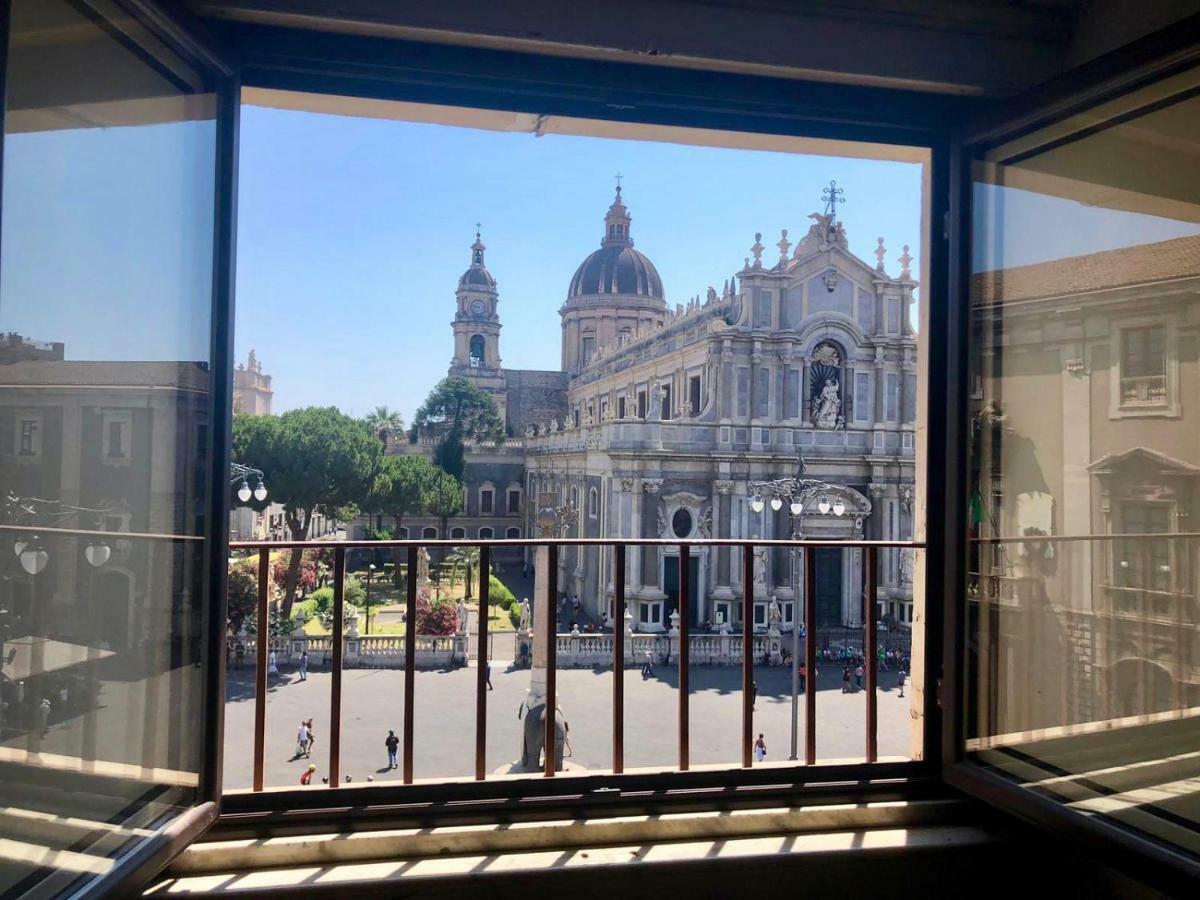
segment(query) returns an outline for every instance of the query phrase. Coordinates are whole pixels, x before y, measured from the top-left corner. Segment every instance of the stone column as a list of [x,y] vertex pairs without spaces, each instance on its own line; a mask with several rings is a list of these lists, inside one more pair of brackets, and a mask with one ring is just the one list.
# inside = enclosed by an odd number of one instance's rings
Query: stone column
[[555,617],[556,597],[550,597],[547,602],[546,589],[549,576],[549,548],[545,546],[537,546],[534,551],[534,602],[531,628],[533,635],[533,646],[530,685],[526,700],[526,709],[532,709],[546,702],[547,676],[548,637],[546,625],[546,616]]
[[732,447],[732,429],[730,425],[733,411],[735,385],[734,378],[732,341],[727,338],[722,341],[720,357],[720,372],[718,388],[719,421],[718,434],[718,446],[725,449]]
[[[731,494],[734,488],[734,482],[730,480],[716,480],[714,484],[714,530],[717,538],[726,538],[730,537],[731,513]],[[717,559],[714,597],[720,599],[730,599],[734,596],[731,587],[731,547],[718,547],[717,552]]]
[[[642,479],[642,503],[640,537],[657,537],[657,510],[662,479]],[[656,593],[660,587],[658,570],[659,550],[653,547],[642,547],[643,552],[640,561],[642,567],[639,580],[642,585],[654,588]]]
[[[643,499],[643,481],[639,478],[624,480],[625,489],[630,495],[630,537],[641,537],[641,526]],[[629,568],[626,587],[627,602],[641,586],[641,547],[631,546],[627,551],[627,561]]]

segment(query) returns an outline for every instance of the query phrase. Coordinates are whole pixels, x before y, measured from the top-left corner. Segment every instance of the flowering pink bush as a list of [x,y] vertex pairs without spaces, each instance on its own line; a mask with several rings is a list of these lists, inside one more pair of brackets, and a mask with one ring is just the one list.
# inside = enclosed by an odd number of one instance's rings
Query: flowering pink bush
[[455,633],[457,628],[457,612],[454,604],[449,601],[432,602],[427,591],[421,591],[418,595],[416,605],[416,634],[421,635],[450,635]]

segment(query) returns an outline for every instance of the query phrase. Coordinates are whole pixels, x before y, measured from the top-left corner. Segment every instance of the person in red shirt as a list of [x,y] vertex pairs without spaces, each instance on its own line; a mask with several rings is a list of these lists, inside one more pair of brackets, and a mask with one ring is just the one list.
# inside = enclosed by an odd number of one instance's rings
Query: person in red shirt
[[306,786],[310,785],[311,781],[316,769],[315,764],[310,764],[301,776],[300,779],[300,784]]

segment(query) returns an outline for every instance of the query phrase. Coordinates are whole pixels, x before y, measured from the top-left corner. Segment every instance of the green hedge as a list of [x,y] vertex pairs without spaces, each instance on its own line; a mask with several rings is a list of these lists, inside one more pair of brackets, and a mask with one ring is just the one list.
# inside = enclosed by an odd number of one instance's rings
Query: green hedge
[[508,611],[516,602],[513,593],[503,583],[498,577],[493,574],[489,576],[489,603],[497,605]]

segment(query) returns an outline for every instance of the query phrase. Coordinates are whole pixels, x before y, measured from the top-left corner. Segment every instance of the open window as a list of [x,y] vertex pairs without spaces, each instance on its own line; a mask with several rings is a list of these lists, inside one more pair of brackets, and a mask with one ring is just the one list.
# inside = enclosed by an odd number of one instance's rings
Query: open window
[[0,398],[7,453],[0,455],[0,479],[6,499],[0,525],[0,779],[0,806],[5,809],[4,849],[0,854],[0,895],[42,896],[118,890],[159,867],[216,819],[221,793],[219,740],[225,642],[224,553],[229,518],[230,318],[235,139],[240,100],[233,73],[188,26],[148,4],[17,0],[0,5],[7,54],[3,144],[4,235],[0,250],[0,332],[5,333]]
[[1197,605],[1200,541],[1195,528],[1200,422],[1197,316],[1200,312],[1200,69],[1147,67],[1138,79],[1128,75],[1000,124],[970,147],[966,206],[970,366],[977,379],[962,389],[970,451],[965,496],[968,524],[961,640],[961,701],[948,734],[962,728],[948,778],[1033,819],[1096,841],[1114,854],[1128,854],[1195,875],[1200,852],[1200,764],[1194,750],[1200,711],[1200,609]]

